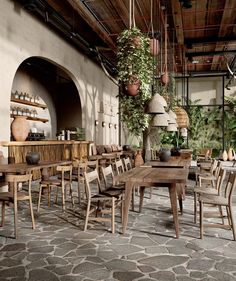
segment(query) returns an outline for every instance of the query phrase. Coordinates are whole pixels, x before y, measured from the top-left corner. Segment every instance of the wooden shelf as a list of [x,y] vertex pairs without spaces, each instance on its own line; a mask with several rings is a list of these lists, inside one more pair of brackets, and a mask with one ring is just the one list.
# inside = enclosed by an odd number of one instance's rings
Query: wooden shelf
[[11,102],[14,102],[27,105],[31,106],[38,107],[45,109],[48,107],[44,104],[36,103],[24,100],[13,98],[11,98]]
[[[26,116],[27,118],[27,120],[38,121],[43,122],[44,123],[49,121],[49,120],[44,118],[40,118],[28,116]],[[11,114],[11,118],[14,118],[16,116],[22,116],[20,115],[15,115]]]

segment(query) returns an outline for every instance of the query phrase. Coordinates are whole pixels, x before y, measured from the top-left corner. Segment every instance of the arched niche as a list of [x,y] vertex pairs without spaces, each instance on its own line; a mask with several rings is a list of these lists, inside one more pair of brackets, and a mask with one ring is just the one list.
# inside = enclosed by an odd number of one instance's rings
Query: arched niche
[[[25,93],[29,94],[31,96],[35,96],[39,97],[39,102],[47,105],[47,109],[35,108],[37,112],[37,117],[49,120],[45,122],[29,120],[31,130],[39,132],[44,132],[47,139],[56,139],[56,134],[65,129],[76,128],[82,128],[82,113],[80,96],[71,74],[60,66],[44,58],[38,57],[30,57],[22,62],[19,66],[15,74],[12,86],[12,95],[14,95],[17,90],[18,94]],[[15,103],[11,103],[11,106],[27,107],[27,106]],[[29,106],[31,110],[33,108]]]

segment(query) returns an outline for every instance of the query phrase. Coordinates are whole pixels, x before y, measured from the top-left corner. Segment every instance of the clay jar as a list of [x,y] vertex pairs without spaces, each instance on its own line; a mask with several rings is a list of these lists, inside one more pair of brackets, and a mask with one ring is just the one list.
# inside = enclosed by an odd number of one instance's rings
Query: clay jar
[[12,135],[14,139],[14,140],[19,141],[25,141],[28,135],[29,131],[29,125],[27,120],[25,119],[28,117],[24,116],[15,116],[14,119],[11,124],[11,129]]
[[171,156],[171,151],[168,149],[162,149],[164,148],[160,149],[159,153],[159,157],[161,162],[168,162]]
[[139,149],[138,148],[137,153],[135,157],[134,163],[135,167],[136,167],[140,166],[144,164],[144,161],[142,155],[142,151],[143,150]]
[[34,164],[38,164],[38,163],[40,159],[40,154],[37,152],[28,152],[26,155],[26,160],[27,164],[33,165]]

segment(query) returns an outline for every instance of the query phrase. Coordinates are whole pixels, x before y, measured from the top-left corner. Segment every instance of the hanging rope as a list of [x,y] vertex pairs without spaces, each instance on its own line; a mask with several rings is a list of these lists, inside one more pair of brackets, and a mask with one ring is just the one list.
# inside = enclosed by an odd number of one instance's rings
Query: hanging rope
[[164,70],[167,74],[167,13],[165,13],[165,23],[164,21],[165,27],[165,61]]
[[135,12],[134,9],[135,11],[134,7],[135,9],[135,5],[134,1],[136,0],[129,0],[129,29],[133,28],[131,27],[136,27],[134,12]]

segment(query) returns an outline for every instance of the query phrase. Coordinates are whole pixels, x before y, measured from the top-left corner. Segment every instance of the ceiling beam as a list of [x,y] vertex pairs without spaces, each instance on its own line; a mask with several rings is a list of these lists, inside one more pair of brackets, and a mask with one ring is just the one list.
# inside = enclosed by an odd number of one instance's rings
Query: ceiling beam
[[236,36],[231,36],[227,37],[228,36],[224,37],[211,37],[191,38],[186,38],[184,41],[184,43],[187,47],[192,45],[206,43],[210,43],[225,42],[229,42],[236,41]]
[[67,0],[76,12],[80,13],[79,14],[87,23],[98,35],[114,52],[116,50],[116,46],[112,40],[107,33],[108,32],[103,31],[94,17],[92,17],[90,13],[86,10],[85,6],[82,4],[81,0]]

